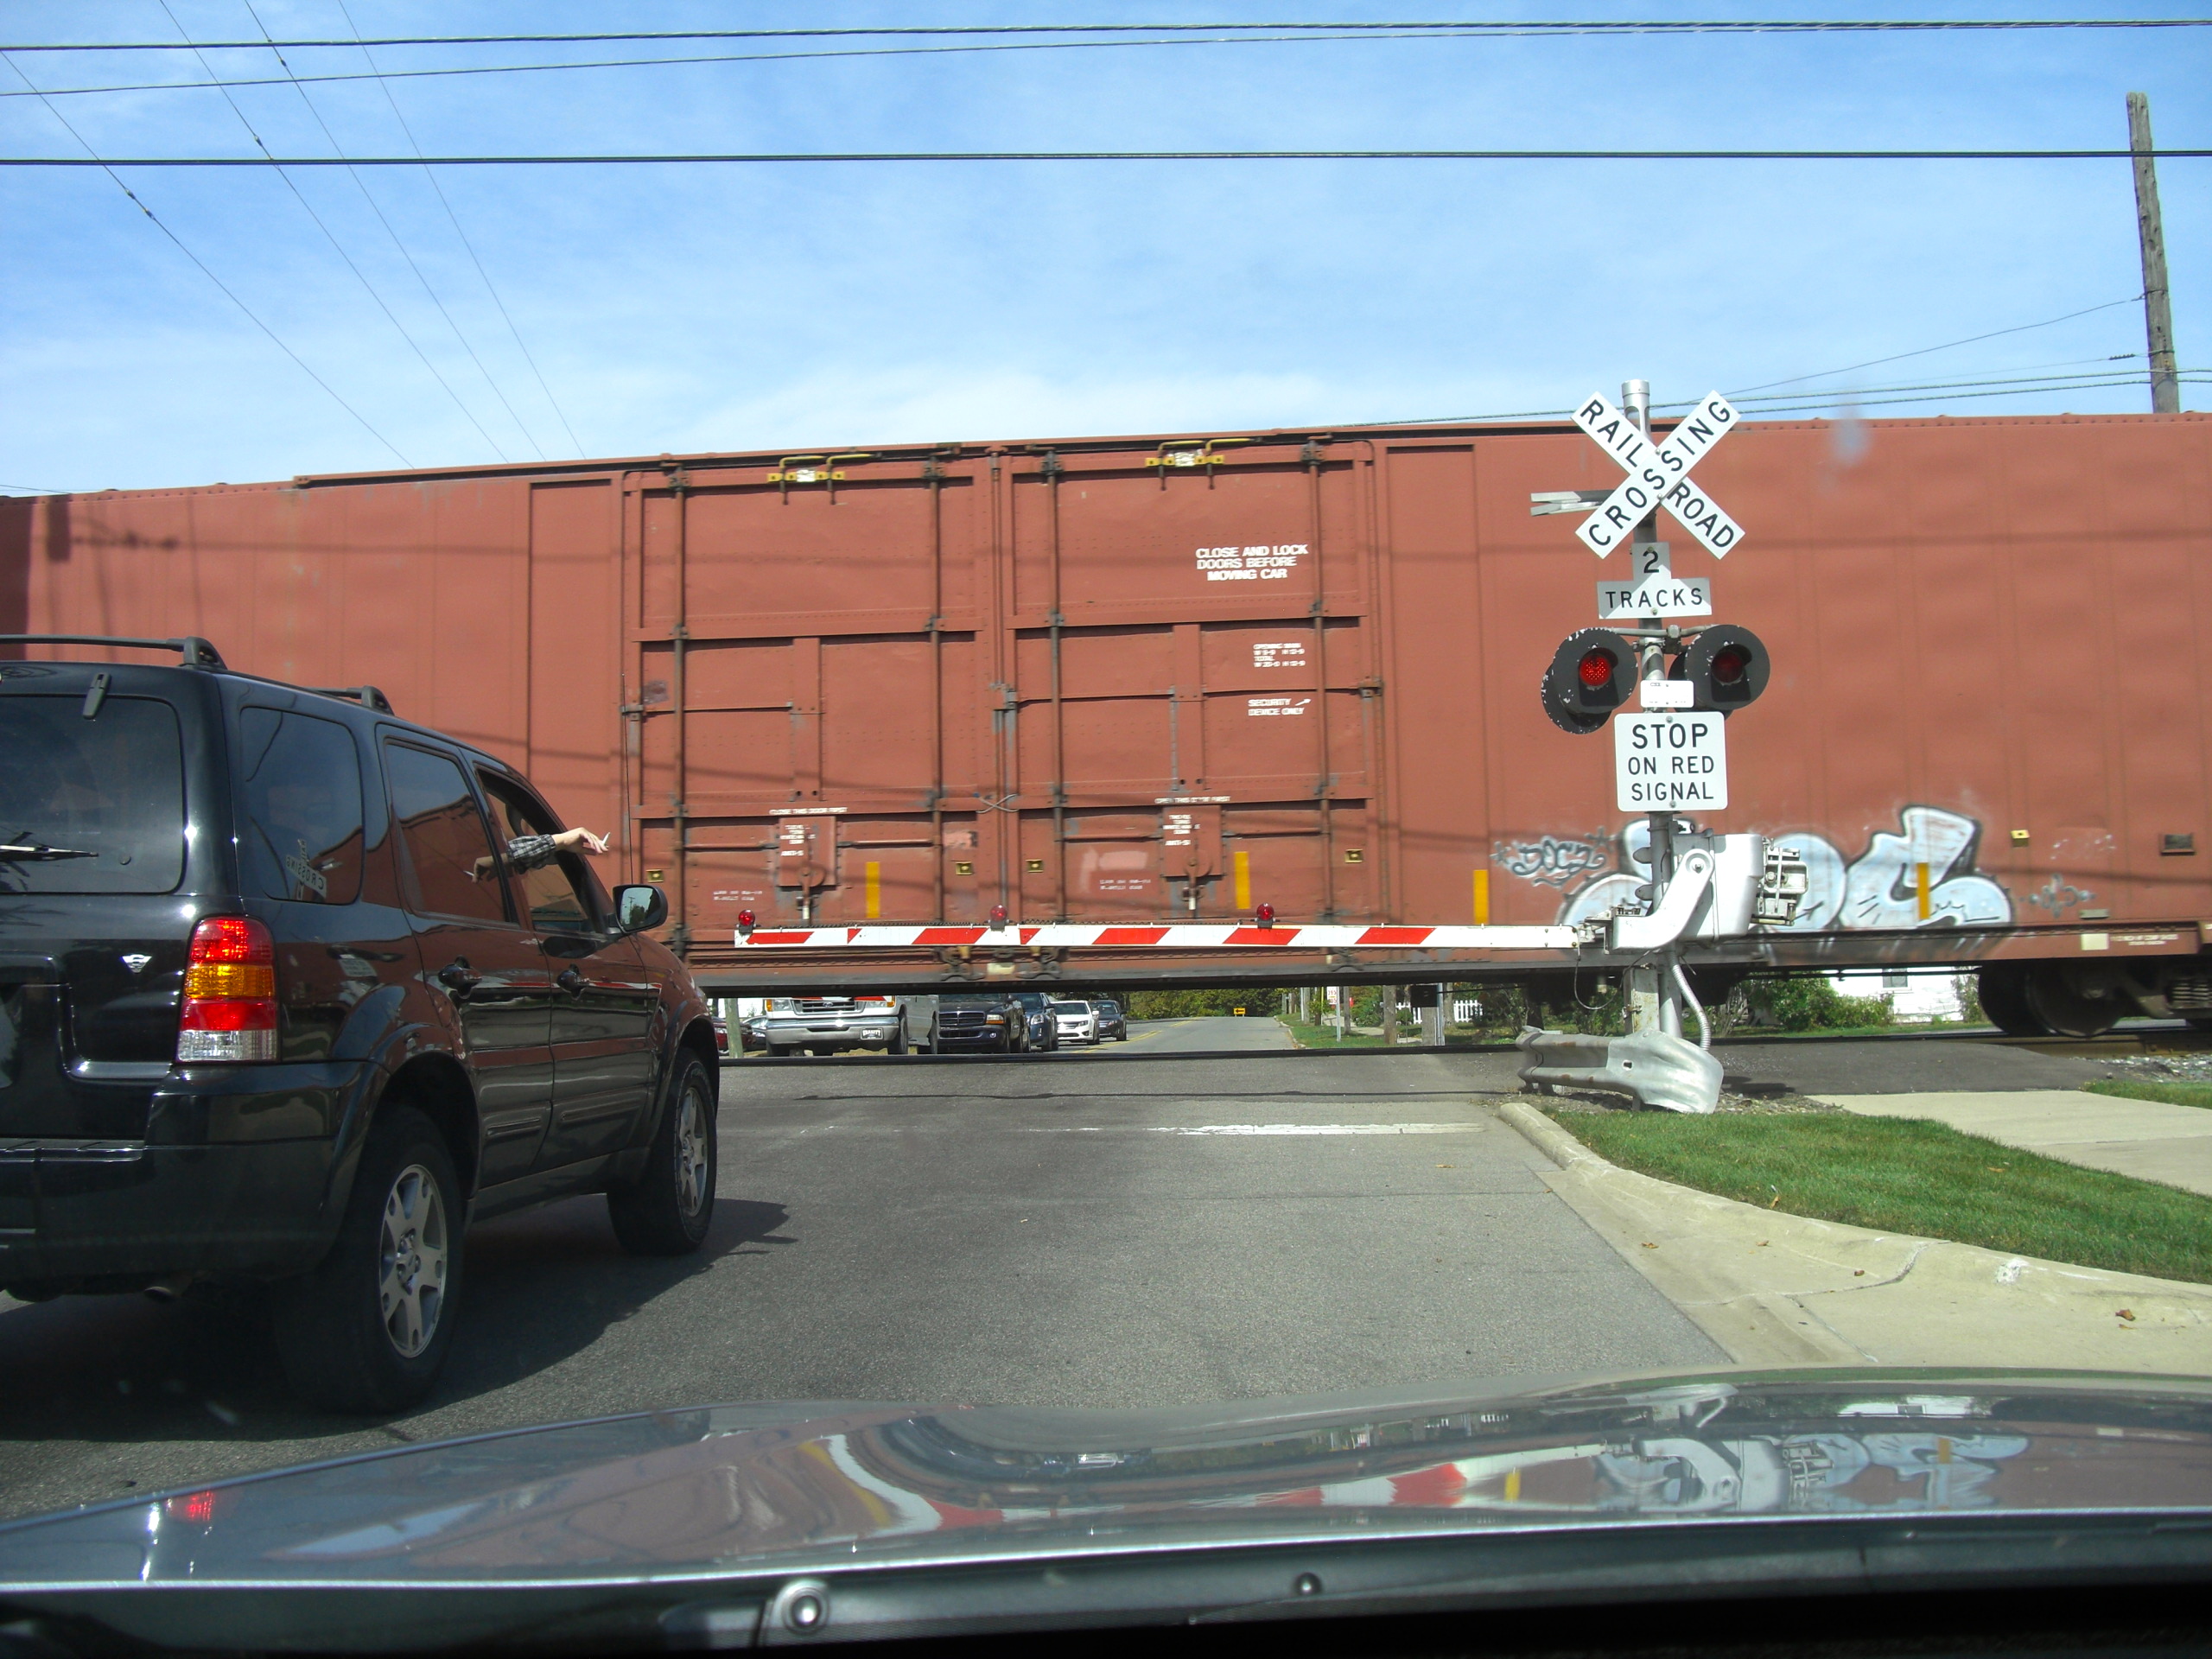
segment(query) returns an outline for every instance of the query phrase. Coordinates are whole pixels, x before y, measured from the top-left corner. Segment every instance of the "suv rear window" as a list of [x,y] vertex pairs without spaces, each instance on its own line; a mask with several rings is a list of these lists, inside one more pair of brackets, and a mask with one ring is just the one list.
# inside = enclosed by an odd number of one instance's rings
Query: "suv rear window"
[[353,902],[360,890],[363,812],[359,753],[353,734],[344,724],[306,715],[250,706],[239,713],[240,768],[245,779],[248,824],[242,848],[248,888],[265,897],[341,906]]
[[175,888],[184,872],[186,816],[181,737],[175,709],[157,698],[105,696],[88,720],[84,696],[11,696],[0,699],[0,841],[93,856],[42,858],[0,854],[0,893],[162,893]]

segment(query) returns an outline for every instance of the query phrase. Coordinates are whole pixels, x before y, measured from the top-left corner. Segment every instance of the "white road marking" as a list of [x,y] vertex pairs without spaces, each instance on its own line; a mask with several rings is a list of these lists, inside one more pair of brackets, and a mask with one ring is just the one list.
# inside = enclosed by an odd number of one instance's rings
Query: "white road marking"
[[1196,1126],[1150,1126],[1150,1132],[1191,1135],[1251,1135],[1281,1136],[1457,1134],[1479,1132],[1483,1126],[1472,1123],[1414,1122],[1407,1123],[1337,1123],[1333,1124],[1257,1123]]

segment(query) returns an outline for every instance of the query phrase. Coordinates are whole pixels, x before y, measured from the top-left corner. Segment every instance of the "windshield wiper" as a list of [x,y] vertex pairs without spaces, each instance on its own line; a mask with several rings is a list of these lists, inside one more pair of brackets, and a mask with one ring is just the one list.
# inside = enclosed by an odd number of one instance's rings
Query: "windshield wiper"
[[99,857],[97,851],[53,847],[43,843],[0,842],[0,861],[48,861]]

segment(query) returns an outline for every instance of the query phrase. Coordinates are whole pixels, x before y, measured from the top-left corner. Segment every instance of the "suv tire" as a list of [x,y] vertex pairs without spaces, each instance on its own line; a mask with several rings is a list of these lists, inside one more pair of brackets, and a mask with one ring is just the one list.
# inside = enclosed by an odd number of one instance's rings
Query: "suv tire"
[[282,1365],[294,1390],[313,1402],[339,1411],[379,1414],[412,1406],[429,1394],[451,1342],[461,1275],[465,1209],[449,1148],[430,1120],[410,1106],[389,1105],[379,1111],[369,1131],[335,1242],[314,1271],[277,1287],[274,1335]]
[[712,1220],[718,1162],[715,1094],[703,1065],[686,1051],[674,1069],[665,1105],[642,1173],[634,1181],[607,1190],[609,1217],[622,1249],[636,1255],[675,1256],[695,1253],[702,1244]]

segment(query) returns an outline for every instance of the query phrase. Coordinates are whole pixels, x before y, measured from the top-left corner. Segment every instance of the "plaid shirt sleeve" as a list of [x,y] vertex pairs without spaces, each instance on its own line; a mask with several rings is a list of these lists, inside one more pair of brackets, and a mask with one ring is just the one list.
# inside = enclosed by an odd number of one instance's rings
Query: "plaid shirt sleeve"
[[513,838],[507,842],[506,855],[510,866],[518,871],[526,871],[551,863],[557,858],[560,849],[555,845],[553,837],[544,835],[531,835]]

